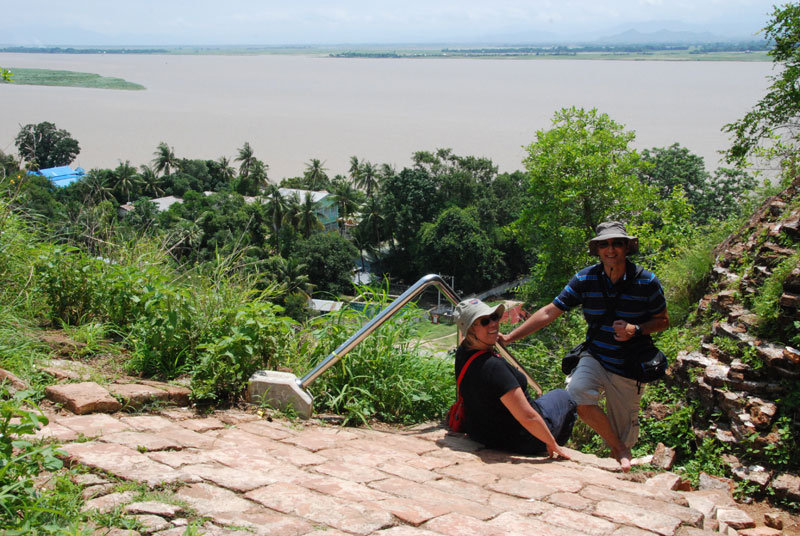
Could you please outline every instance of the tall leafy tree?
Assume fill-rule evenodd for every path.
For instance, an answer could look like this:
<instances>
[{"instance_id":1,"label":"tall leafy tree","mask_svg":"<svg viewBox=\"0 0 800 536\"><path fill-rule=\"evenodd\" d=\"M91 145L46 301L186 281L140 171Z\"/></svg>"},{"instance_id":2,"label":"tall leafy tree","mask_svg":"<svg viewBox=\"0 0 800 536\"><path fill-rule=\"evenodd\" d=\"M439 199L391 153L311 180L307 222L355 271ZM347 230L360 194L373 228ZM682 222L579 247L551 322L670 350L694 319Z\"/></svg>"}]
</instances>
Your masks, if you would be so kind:
<instances>
[{"instance_id":1,"label":"tall leafy tree","mask_svg":"<svg viewBox=\"0 0 800 536\"><path fill-rule=\"evenodd\" d=\"M141 188L143 194L152 198L157 198L164 195L163 182L152 167L151 167L144 164L140 166L139 176Z\"/></svg>"},{"instance_id":2,"label":"tall leafy tree","mask_svg":"<svg viewBox=\"0 0 800 536\"><path fill-rule=\"evenodd\" d=\"M336 295L349 291L352 287L352 275L358 253L355 247L346 239L342 237L337 233L315 233L307 239L300 242L297 246L297 252L295 256L299 263L306 265L309 279L315 286L318 292L328 293Z\"/></svg>"},{"instance_id":3,"label":"tall leafy tree","mask_svg":"<svg viewBox=\"0 0 800 536\"><path fill-rule=\"evenodd\" d=\"M164 175L170 175L172 171L177 168L177 159L173 149L164 142L160 142L154 154L155 157L152 162L154 166L155 171Z\"/></svg>"},{"instance_id":4,"label":"tall leafy tree","mask_svg":"<svg viewBox=\"0 0 800 536\"><path fill-rule=\"evenodd\" d=\"M240 162L239 175L240 177L244 178L248 177L256 160L253 149L248 142L245 142L243 146L239 150L235 161Z\"/></svg>"},{"instance_id":5,"label":"tall leafy tree","mask_svg":"<svg viewBox=\"0 0 800 536\"><path fill-rule=\"evenodd\" d=\"M464 209L457 207L452 207L443 211L433 223L424 224L420 234L420 264L434 272L453 276L457 288L467 293L477 292L489 288L492 283L504 280L507 275L501 254L493 246L489 238L479 225L474 209Z\"/></svg>"},{"instance_id":6,"label":"tall leafy tree","mask_svg":"<svg viewBox=\"0 0 800 536\"><path fill-rule=\"evenodd\" d=\"M687 200L694 208L692 218L694 222L704 224L715 219L724 219L734 212L744 196L748 194L755 186L755 180L742 170L719 170L714 178L706 171L703 158L676 143L667 148L659 148L647 149L642 152L642 164L639 173L642 182L655 188L663 199L671 199L674 189L679 187L685 192Z\"/></svg>"},{"instance_id":7,"label":"tall leafy tree","mask_svg":"<svg viewBox=\"0 0 800 536\"><path fill-rule=\"evenodd\" d=\"M111 184L113 179L113 172L106 170L93 169L79 182L84 190L87 201L91 204L96 204L103 201L111 199L113 196Z\"/></svg>"},{"instance_id":8,"label":"tall leafy tree","mask_svg":"<svg viewBox=\"0 0 800 536\"><path fill-rule=\"evenodd\" d=\"M360 220L358 225L359 229L363 229L372 246L377 247L384 239L386 235L385 227L386 225L381 199L375 196L371 196L366 199L360 210Z\"/></svg>"},{"instance_id":9,"label":"tall leafy tree","mask_svg":"<svg viewBox=\"0 0 800 536\"><path fill-rule=\"evenodd\" d=\"M114 178L115 180L114 191L117 196L119 201L127 203L131 200L131 195L137 192L140 182L136 169L127 160L120 164L114 171Z\"/></svg>"},{"instance_id":10,"label":"tall leafy tree","mask_svg":"<svg viewBox=\"0 0 800 536\"><path fill-rule=\"evenodd\" d=\"M321 223L317 214L320 205L319 202L315 201L311 193L307 192L300 206L299 221L299 227L304 237L308 238L313 232L324 229L323 223Z\"/></svg>"},{"instance_id":11,"label":"tall leafy tree","mask_svg":"<svg viewBox=\"0 0 800 536\"><path fill-rule=\"evenodd\" d=\"M377 192L380 178L378 167L367 161L362 164L356 186L357 186L365 191L368 197Z\"/></svg>"},{"instance_id":12,"label":"tall leafy tree","mask_svg":"<svg viewBox=\"0 0 800 536\"><path fill-rule=\"evenodd\" d=\"M304 176L307 181L309 189L318 191L327 188L329 184L329 179L326 172L327 171L324 166L324 162L322 162L318 159L311 159L311 161L307 164Z\"/></svg>"},{"instance_id":13,"label":"tall leafy tree","mask_svg":"<svg viewBox=\"0 0 800 536\"><path fill-rule=\"evenodd\" d=\"M774 141L776 137L790 144L788 148L782 144L777 145L778 150L787 149L792 153L796 152L800 122L800 4L794 2L775 7L768 25L762 30L766 40L774 42L774 46L768 53L772 58L778 74L771 77L772 82L765 96L741 119L725 126L723 130L732 135L732 144L725 154L730 163L741 164L749 157L766 141Z\"/></svg>"},{"instance_id":14,"label":"tall leafy tree","mask_svg":"<svg viewBox=\"0 0 800 536\"><path fill-rule=\"evenodd\" d=\"M350 159L349 175L351 180L354 184L358 184L359 177L361 172L361 164L357 156L351 156Z\"/></svg>"},{"instance_id":15,"label":"tall leafy tree","mask_svg":"<svg viewBox=\"0 0 800 536\"><path fill-rule=\"evenodd\" d=\"M232 166L231 161L228 157L223 156L218 159L219 169L219 174L222 181L226 184L230 183L234 178L236 174L236 169Z\"/></svg>"},{"instance_id":16,"label":"tall leafy tree","mask_svg":"<svg viewBox=\"0 0 800 536\"><path fill-rule=\"evenodd\" d=\"M15 143L21 159L27 163L31 169L45 169L70 164L80 152L79 143L73 138L69 132L63 129L59 129L52 123L46 122L35 124L27 124L21 128L15 139Z\"/></svg>"},{"instance_id":17,"label":"tall leafy tree","mask_svg":"<svg viewBox=\"0 0 800 536\"><path fill-rule=\"evenodd\" d=\"M287 211L288 205L287 199L283 196L277 188L274 189L267 202L267 212L270 218L273 238L277 248L281 228L284 222L284 218Z\"/></svg>"},{"instance_id":18,"label":"tall leafy tree","mask_svg":"<svg viewBox=\"0 0 800 536\"><path fill-rule=\"evenodd\" d=\"M649 200L648 189L639 182L637 173L641 158L631 146L635 134L595 109L588 110L572 107L556 112L551 129L536 131L536 141L527 147L528 155L524 161L529 177L527 205L518 223L519 238L536 258L532 291L539 299L549 300L559 291L578 267L589 263L586 245L598 224L610 217L624 220L646 207Z\"/></svg>"},{"instance_id":19,"label":"tall leafy tree","mask_svg":"<svg viewBox=\"0 0 800 536\"><path fill-rule=\"evenodd\" d=\"M340 233L344 231L344 223L353 215L358 211L363 198L363 194L353 187L351 183L343 177L339 180L332 181L332 193L334 201L338 208Z\"/></svg>"}]
</instances>

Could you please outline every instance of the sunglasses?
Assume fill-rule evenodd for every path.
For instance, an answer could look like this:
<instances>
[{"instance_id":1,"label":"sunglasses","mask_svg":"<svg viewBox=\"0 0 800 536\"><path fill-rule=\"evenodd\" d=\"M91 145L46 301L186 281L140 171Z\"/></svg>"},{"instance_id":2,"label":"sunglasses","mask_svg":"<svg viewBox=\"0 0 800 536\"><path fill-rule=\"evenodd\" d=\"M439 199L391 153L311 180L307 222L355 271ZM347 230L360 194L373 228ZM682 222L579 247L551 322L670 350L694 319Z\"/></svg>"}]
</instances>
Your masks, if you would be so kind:
<instances>
[{"instance_id":1,"label":"sunglasses","mask_svg":"<svg viewBox=\"0 0 800 536\"><path fill-rule=\"evenodd\" d=\"M480 325L484 327L489 325L491 321L492 322L498 322L500 319L500 315L496 312L488 316L480 318L479 321Z\"/></svg>"},{"instance_id":2,"label":"sunglasses","mask_svg":"<svg viewBox=\"0 0 800 536\"><path fill-rule=\"evenodd\" d=\"M608 246L612 246L615 248L622 248L627 245L627 241L619 239L611 241L600 241L596 243L598 249L604 249L610 247Z\"/></svg>"}]
</instances>

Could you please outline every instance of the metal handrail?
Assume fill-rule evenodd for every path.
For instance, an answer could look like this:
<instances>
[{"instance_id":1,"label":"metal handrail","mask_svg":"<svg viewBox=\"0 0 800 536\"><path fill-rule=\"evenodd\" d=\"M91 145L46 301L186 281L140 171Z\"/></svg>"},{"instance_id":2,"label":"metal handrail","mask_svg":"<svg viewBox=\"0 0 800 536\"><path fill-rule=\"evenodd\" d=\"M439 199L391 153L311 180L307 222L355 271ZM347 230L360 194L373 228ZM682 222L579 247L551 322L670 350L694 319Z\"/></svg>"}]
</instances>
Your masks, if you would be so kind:
<instances>
[{"instance_id":1,"label":"metal handrail","mask_svg":"<svg viewBox=\"0 0 800 536\"><path fill-rule=\"evenodd\" d=\"M454 305L460 301L455 293L438 274L430 274L423 277L386 307L353 335L333 351L311 371L301 378L296 380L299 386L304 389L313 381L361 342L376 329L427 288L432 285L437 286ZM498 351L507 361L524 375L529 385L541 396L542 391L539 385L502 343L498 342L497 347ZM462 334L458 333L458 341L461 341Z\"/></svg>"}]
</instances>

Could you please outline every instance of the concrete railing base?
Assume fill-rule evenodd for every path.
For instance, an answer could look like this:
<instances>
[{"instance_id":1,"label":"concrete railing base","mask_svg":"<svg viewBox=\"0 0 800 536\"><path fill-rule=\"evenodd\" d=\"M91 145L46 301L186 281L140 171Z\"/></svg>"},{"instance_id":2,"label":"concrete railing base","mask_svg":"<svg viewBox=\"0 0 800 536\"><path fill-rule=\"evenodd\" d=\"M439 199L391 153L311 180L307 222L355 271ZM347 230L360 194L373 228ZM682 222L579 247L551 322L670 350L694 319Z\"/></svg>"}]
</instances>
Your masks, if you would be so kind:
<instances>
[{"instance_id":1,"label":"concrete railing base","mask_svg":"<svg viewBox=\"0 0 800 536\"><path fill-rule=\"evenodd\" d=\"M249 401L254 404L264 404L282 411L292 411L302 418L306 419L310 418L313 412L313 399L306 391L301 388L295 375L287 372L271 371L256 371L249 380L247 396Z\"/></svg>"}]
</instances>

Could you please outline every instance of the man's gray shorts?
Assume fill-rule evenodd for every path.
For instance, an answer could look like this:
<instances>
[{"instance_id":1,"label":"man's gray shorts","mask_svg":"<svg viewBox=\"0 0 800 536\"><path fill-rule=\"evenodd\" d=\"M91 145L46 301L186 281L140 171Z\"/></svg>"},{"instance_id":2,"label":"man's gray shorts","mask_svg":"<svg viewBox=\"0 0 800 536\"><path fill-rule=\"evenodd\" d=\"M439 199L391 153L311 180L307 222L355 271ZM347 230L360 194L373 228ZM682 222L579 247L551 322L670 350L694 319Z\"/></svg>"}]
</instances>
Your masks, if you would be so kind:
<instances>
[{"instance_id":1,"label":"man's gray shorts","mask_svg":"<svg viewBox=\"0 0 800 536\"><path fill-rule=\"evenodd\" d=\"M644 390L643 386L638 386L636 381L618 375L606 370L589 352L584 351L576 368L567 380L567 390L578 405L597 405L604 391L606 396L606 413L609 419L612 429L620 440L630 449L638 440L639 430L639 414L641 397Z\"/></svg>"}]
</instances>

